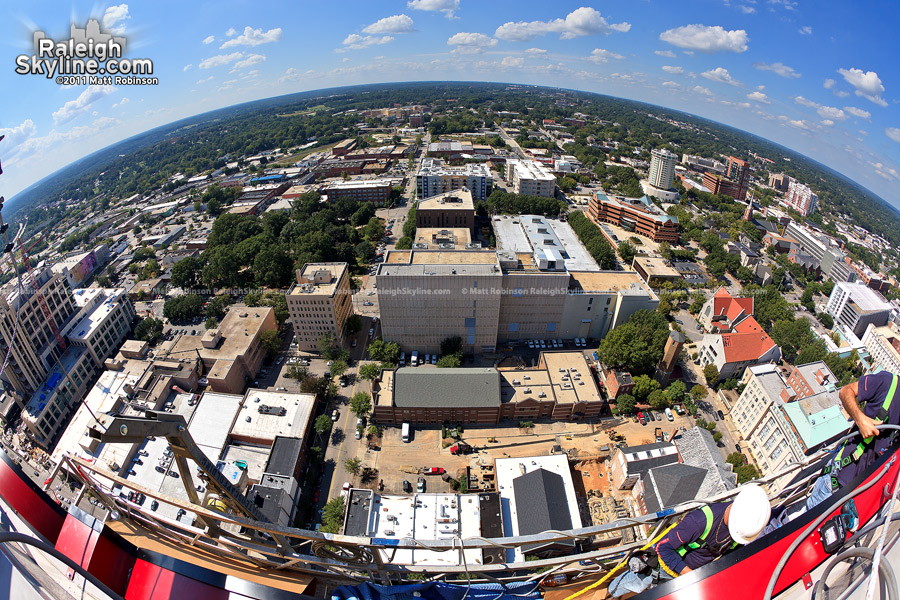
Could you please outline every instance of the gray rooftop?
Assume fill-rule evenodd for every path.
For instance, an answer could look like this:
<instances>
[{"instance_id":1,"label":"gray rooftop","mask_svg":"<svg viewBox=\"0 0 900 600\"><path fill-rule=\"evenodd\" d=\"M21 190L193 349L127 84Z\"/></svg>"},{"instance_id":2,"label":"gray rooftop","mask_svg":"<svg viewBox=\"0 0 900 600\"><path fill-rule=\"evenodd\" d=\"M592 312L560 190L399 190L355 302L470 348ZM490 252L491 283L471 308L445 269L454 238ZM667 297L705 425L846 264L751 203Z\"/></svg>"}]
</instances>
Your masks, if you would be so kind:
<instances>
[{"instance_id":1,"label":"gray rooftop","mask_svg":"<svg viewBox=\"0 0 900 600\"><path fill-rule=\"evenodd\" d=\"M396 369L394 383L394 406L400 407L498 407L500 403L500 379L498 371L492 368L420 369L409 367Z\"/></svg>"},{"instance_id":2,"label":"gray rooftop","mask_svg":"<svg viewBox=\"0 0 900 600\"><path fill-rule=\"evenodd\" d=\"M704 480L707 476L707 472L701 468L680 463L676 463L651 469L643 475L644 499L648 514L705 496L699 495Z\"/></svg>"},{"instance_id":3,"label":"gray rooftop","mask_svg":"<svg viewBox=\"0 0 900 600\"><path fill-rule=\"evenodd\" d=\"M684 464L702 469L706 474L698 493L698 497L707 497L735 488L737 481L737 477L730 464L726 463L710 432L704 429L693 427L682 434L675 442Z\"/></svg>"},{"instance_id":4,"label":"gray rooftop","mask_svg":"<svg viewBox=\"0 0 900 600\"><path fill-rule=\"evenodd\" d=\"M513 479L513 485L517 511L517 519L520 536L534 534L549 530L567 530L572 528L572 521L570 516L563 478L558 474L541 468ZM543 544L522 547L524 551ZM574 540L566 543L574 545Z\"/></svg>"}]
</instances>

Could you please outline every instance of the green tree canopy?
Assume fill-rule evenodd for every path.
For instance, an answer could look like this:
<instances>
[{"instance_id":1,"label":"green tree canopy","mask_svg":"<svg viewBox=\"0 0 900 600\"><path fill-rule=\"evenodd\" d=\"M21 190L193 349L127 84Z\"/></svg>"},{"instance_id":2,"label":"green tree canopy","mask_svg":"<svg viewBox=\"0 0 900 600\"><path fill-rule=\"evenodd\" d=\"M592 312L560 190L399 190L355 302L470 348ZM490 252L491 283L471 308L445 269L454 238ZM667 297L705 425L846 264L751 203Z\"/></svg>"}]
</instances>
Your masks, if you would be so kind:
<instances>
[{"instance_id":1,"label":"green tree canopy","mask_svg":"<svg viewBox=\"0 0 900 600\"><path fill-rule=\"evenodd\" d=\"M353 395L350 400L350 410L358 417L366 417L372 409L372 403L371 396L366 392L360 391Z\"/></svg>"},{"instance_id":2,"label":"green tree canopy","mask_svg":"<svg viewBox=\"0 0 900 600\"><path fill-rule=\"evenodd\" d=\"M632 315L629 321L612 330L602 341L598 349L598 355L601 362L608 367L623 368L629 371L632 375L651 374L662 356L664 347L670 331L665 318L656 311L640 310Z\"/></svg>"},{"instance_id":3,"label":"green tree canopy","mask_svg":"<svg viewBox=\"0 0 900 600\"><path fill-rule=\"evenodd\" d=\"M376 378L380 375L381 369L380 365L377 363L367 363L360 366L359 371L359 375L361 379L368 380L372 380Z\"/></svg>"}]
</instances>

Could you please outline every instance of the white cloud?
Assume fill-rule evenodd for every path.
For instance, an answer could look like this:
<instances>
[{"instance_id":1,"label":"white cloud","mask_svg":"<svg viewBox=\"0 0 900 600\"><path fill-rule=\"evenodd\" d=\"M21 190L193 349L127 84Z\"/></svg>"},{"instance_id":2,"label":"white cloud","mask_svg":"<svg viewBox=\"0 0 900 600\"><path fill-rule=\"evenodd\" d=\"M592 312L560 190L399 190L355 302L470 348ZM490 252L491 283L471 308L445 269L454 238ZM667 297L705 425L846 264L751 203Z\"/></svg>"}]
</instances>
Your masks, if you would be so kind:
<instances>
[{"instance_id":1,"label":"white cloud","mask_svg":"<svg viewBox=\"0 0 900 600\"><path fill-rule=\"evenodd\" d=\"M400 14L383 18L362 29L363 33L373 35L393 34L408 33L413 31L413 20L408 16L404 14Z\"/></svg>"},{"instance_id":2,"label":"white cloud","mask_svg":"<svg viewBox=\"0 0 900 600\"><path fill-rule=\"evenodd\" d=\"M113 110L114 109L118 107L128 103L130 101L128 97L123 97L119 102L112 105Z\"/></svg>"},{"instance_id":3,"label":"white cloud","mask_svg":"<svg viewBox=\"0 0 900 600\"><path fill-rule=\"evenodd\" d=\"M183 72L186 72L193 68L193 64L188 64L183 67Z\"/></svg>"},{"instance_id":4,"label":"white cloud","mask_svg":"<svg viewBox=\"0 0 900 600\"><path fill-rule=\"evenodd\" d=\"M752 14L756 13L756 9L753 7L745 5L740 5L736 8L745 14Z\"/></svg>"},{"instance_id":5,"label":"white cloud","mask_svg":"<svg viewBox=\"0 0 900 600\"><path fill-rule=\"evenodd\" d=\"M885 179L890 181L894 181L900 178L900 173L895 169L887 166L880 162L873 162L875 163L870 163L873 168L874 166L876 173Z\"/></svg>"},{"instance_id":6,"label":"white cloud","mask_svg":"<svg viewBox=\"0 0 900 600\"><path fill-rule=\"evenodd\" d=\"M807 122L803 120L788 120L788 124L793 127L804 130L809 130L810 128Z\"/></svg>"},{"instance_id":7,"label":"white cloud","mask_svg":"<svg viewBox=\"0 0 900 600\"><path fill-rule=\"evenodd\" d=\"M114 92L116 88L110 85L90 85L74 100L68 101L59 109L52 114L54 124L59 125L70 121L86 111L91 104L100 99Z\"/></svg>"},{"instance_id":8,"label":"white cloud","mask_svg":"<svg viewBox=\"0 0 900 600\"><path fill-rule=\"evenodd\" d=\"M681 86L677 82L671 81L666 81L662 82L663 86L676 88Z\"/></svg>"},{"instance_id":9,"label":"white cloud","mask_svg":"<svg viewBox=\"0 0 900 600\"><path fill-rule=\"evenodd\" d=\"M226 32L226 37L231 37L235 35L236 35L237 31L232 27L233 28L229 28Z\"/></svg>"},{"instance_id":10,"label":"white cloud","mask_svg":"<svg viewBox=\"0 0 900 600\"><path fill-rule=\"evenodd\" d=\"M524 58L520 57L506 56L501 62L501 67L507 68L520 67L524 65Z\"/></svg>"},{"instance_id":11,"label":"white cloud","mask_svg":"<svg viewBox=\"0 0 900 600\"><path fill-rule=\"evenodd\" d=\"M795 103L805 106L813 108L818 108L819 106L818 104L810 100L809 100L802 96L796 96L794 99Z\"/></svg>"},{"instance_id":12,"label":"white cloud","mask_svg":"<svg viewBox=\"0 0 900 600\"><path fill-rule=\"evenodd\" d=\"M770 104L771 102L767 96L767 95L759 91L754 91L747 95L747 98L756 102L766 104Z\"/></svg>"},{"instance_id":13,"label":"white cloud","mask_svg":"<svg viewBox=\"0 0 900 600\"><path fill-rule=\"evenodd\" d=\"M254 29L247 25L241 35L227 41L220 46L220 50L238 46L255 46L278 41L282 39L282 28L276 28L264 32L260 29Z\"/></svg>"},{"instance_id":14,"label":"white cloud","mask_svg":"<svg viewBox=\"0 0 900 600\"><path fill-rule=\"evenodd\" d=\"M494 35L501 40L514 42L519 41L526 41L550 33L559 33L561 39L571 39L582 36L603 34L607 35L613 32L628 32L632 26L628 23L609 24L601 13L590 7L580 7L567 15L565 19L559 18L550 21L508 22L498 27Z\"/></svg>"},{"instance_id":15,"label":"white cloud","mask_svg":"<svg viewBox=\"0 0 900 600\"><path fill-rule=\"evenodd\" d=\"M720 103L724 105L737 107L744 108L750 108L751 104L747 102L733 102L725 100L721 100Z\"/></svg>"},{"instance_id":16,"label":"white cloud","mask_svg":"<svg viewBox=\"0 0 900 600\"><path fill-rule=\"evenodd\" d=\"M761 62L755 62L752 66L759 70L770 71L784 78L798 78L802 75L792 68L780 62L769 64Z\"/></svg>"},{"instance_id":17,"label":"white cloud","mask_svg":"<svg viewBox=\"0 0 900 600\"><path fill-rule=\"evenodd\" d=\"M116 6L110 6L104 13L101 22L103 30L118 35L124 34L125 30L125 22L130 19L129 12L129 8L127 4L121 4Z\"/></svg>"},{"instance_id":18,"label":"white cloud","mask_svg":"<svg viewBox=\"0 0 900 600\"><path fill-rule=\"evenodd\" d=\"M245 58L235 63L233 67L232 71L248 67L253 65L258 64L265 62L266 58L264 55L256 54L251 54Z\"/></svg>"},{"instance_id":19,"label":"white cloud","mask_svg":"<svg viewBox=\"0 0 900 600\"><path fill-rule=\"evenodd\" d=\"M676 57L675 53L670 50L655 50L654 54L665 57L670 58L676 58Z\"/></svg>"},{"instance_id":20,"label":"white cloud","mask_svg":"<svg viewBox=\"0 0 900 600\"><path fill-rule=\"evenodd\" d=\"M713 95L711 91L707 88L698 85L694 87L693 86L692 90L697 93L708 96L712 96Z\"/></svg>"},{"instance_id":21,"label":"white cloud","mask_svg":"<svg viewBox=\"0 0 900 600\"><path fill-rule=\"evenodd\" d=\"M210 76L204 79L201 79L196 82L196 85L199 85L207 82L215 78L211 74Z\"/></svg>"},{"instance_id":22,"label":"white cloud","mask_svg":"<svg viewBox=\"0 0 900 600\"><path fill-rule=\"evenodd\" d=\"M833 92L835 96L842 98L844 98L849 97L850 93L842 90L834 90Z\"/></svg>"},{"instance_id":23,"label":"white cloud","mask_svg":"<svg viewBox=\"0 0 900 600\"><path fill-rule=\"evenodd\" d=\"M611 59L623 59L625 56L603 49L598 48L593 50L587 60L597 63L607 63Z\"/></svg>"},{"instance_id":24,"label":"white cloud","mask_svg":"<svg viewBox=\"0 0 900 600\"><path fill-rule=\"evenodd\" d=\"M832 89L834 86L836 82L834 79L829 78L824 81L823 86L826 89Z\"/></svg>"},{"instance_id":25,"label":"white cloud","mask_svg":"<svg viewBox=\"0 0 900 600\"><path fill-rule=\"evenodd\" d=\"M297 81L303 77L299 70L293 67L291 67L286 70L284 75L278 79L280 83L292 82Z\"/></svg>"},{"instance_id":26,"label":"white cloud","mask_svg":"<svg viewBox=\"0 0 900 600\"><path fill-rule=\"evenodd\" d=\"M684 74L684 69L679 66L667 66L660 67L664 71L671 74Z\"/></svg>"},{"instance_id":27,"label":"white cloud","mask_svg":"<svg viewBox=\"0 0 900 600\"><path fill-rule=\"evenodd\" d=\"M832 120L826 119L821 121L821 123L826 126L830 127L834 125L834 121Z\"/></svg>"},{"instance_id":28,"label":"white cloud","mask_svg":"<svg viewBox=\"0 0 900 600\"><path fill-rule=\"evenodd\" d=\"M27 119L19 125L13 128L0 128L0 136L5 136L6 140L3 146L9 153L15 153L28 139L33 137L38 132L32 119Z\"/></svg>"},{"instance_id":29,"label":"white cloud","mask_svg":"<svg viewBox=\"0 0 900 600\"><path fill-rule=\"evenodd\" d=\"M855 94L868 99L879 106L886 107L888 103L881 96L885 89L883 84L876 72L872 71L865 72L860 69L855 68L847 69L838 69L838 73L842 75L846 81L856 88Z\"/></svg>"},{"instance_id":30,"label":"white cloud","mask_svg":"<svg viewBox=\"0 0 900 600\"><path fill-rule=\"evenodd\" d=\"M743 53L748 49L749 36L745 30L726 30L720 26L707 26L699 24L692 24L668 30L660 34L659 39L683 49L699 51L704 53L725 52Z\"/></svg>"},{"instance_id":31,"label":"white cloud","mask_svg":"<svg viewBox=\"0 0 900 600\"><path fill-rule=\"evenodd\" d=\"M498 42L496 39L481 33L459 32L448 38L447 44L451 46L455 46L453 53L470 54L479 53L488 48L496 46Z\"/></svg>"},{"instance_id":32,"label":"white cloud","mask_svg":"<svg viewBox=\"0 0 900 600\"><path fill-rule=\"evenodd\" d=\"M534 56L541 56L547 54L547 50L539 48L530 48L523 51L527 54Z\"/></svg>"},{"instance_id":33,"label":"white cloud","mask_svg":"<svg viewBox=\"0 0 900 600\"><path fill-rule=\"evenodd\" d=\"M866 120L870 119L871 115L868 111L863 110L856 107L849 106L845 106L844 111L853 116L860 118L866 119Z\"/></svg>"},{"instance_id":34,"label":"white cloud","mask_svg":"<svg viewBox=\"0 0 900 600\"><path fill-rule=\"evenodd\" d=\"M441 11L449 19L453 18L455 12L459 7L459 0L411 0L407 3L407 7L415 10L430 11Z\"/></svg>"},{"instance_id":35,"label":"white cloud","mask_svg":"<svg viewBox=\"0 0 900 600\"><path fill-rule=\"evenodd\" d=\"M201 69L208 69L226 65L236 61L242 58L243 54L239 52L236 52L225 55L218 55L205 59L199 63L198 68Z\"/></svg>"},{"instance_id":36,"label":"white cloud","mask_svg":"<svg viewBox=\"0 0 900 600\"><path fill-rule=\"evenodd\" d=\"M842 121L848 118L845 112L839 108L827 106L819 106L816 112L824 119L835 121Z\"/></svg>"},{"instance_id":37,"label":"white cloud","mask_svg":"<svg viewBox=\"0 0 900 600\"><path fill-rule=\"evenodd\" d=\"M768 0L768 4L773 5L779 5L788 10L793 11L797 9L798 3L792 0Z\"/></svg>"},{"instance_id":38,"label":"white cloud","mask_svg":"<svg viewBox=\"0 0 900 600\"><path fill-rule=\"evenodd\" d=\"M888 138L895 142L900 143L900 128L893 127L885 128L885 133Z\"/></svg>"},{"instance_id":39,"label":"white cloud","mask_svg":"<svg viewBox=\"0 0 900 600\"><path fill-rule=\"evenodd\" d=\"M810 26L803 26L797 31L802 35L811 35L812 33L812 27Z\"/></svg>"},{"instance_id":40,"label":"white cloud","mask_svg":"<svg viewBox=\"0 0 900 600\"><path fill-rule=\"evenodd\" d=\"M709 80L736 86L740 86L742 84L733 78L728 71L728 70L722 67L717 67L716 69L710 70L702 73L701 76Z\"/></svg>"},{"instance_id":41,"label":"white cloud","mask_svg":"<svg viewBox=\"0 0 900 600\"><path fill-rule=\"evenodd\" d=\"M210 44L215 41L215 37L212 35L211 35L207 37L201 42L204 44Z\"/></svg>"},{"instance_id":42,"label":"white cloud","mask_svg":"<svg viewBox=\"0 0 900 600\"><path fill-rule=\"evenodd\" d=\"M383 36L364 36L357 34L350 34L344 39L342 43L344 47L337 50L339 52L350 50L358 50L370 47L376 45L382 45L392 41L396 38L387 35Z\"/></svg>"}]
</instances>

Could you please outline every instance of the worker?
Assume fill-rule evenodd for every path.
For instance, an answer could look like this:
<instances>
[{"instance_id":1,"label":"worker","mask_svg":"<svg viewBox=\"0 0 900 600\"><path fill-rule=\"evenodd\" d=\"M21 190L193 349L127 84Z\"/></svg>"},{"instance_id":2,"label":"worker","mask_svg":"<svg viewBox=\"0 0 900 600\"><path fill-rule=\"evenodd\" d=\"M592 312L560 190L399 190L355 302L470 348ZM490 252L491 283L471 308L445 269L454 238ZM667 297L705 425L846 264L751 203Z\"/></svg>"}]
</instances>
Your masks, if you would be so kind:
<instances>
[{"instance_id":1,"label":"worker","mask_svg":"<svg viewBox=\"0 0 900 600\"><path fill-rule=\"evenodd\" d=\"M635 556L629 561L628 570L613 580L608 589L610 597L620 597L629 593L639 593L662 581L668 580L708 564L738 546L750 543L758 536L769 521L771 510L768 498L762 488L754 483L743 487L732 502L718 502L691 511L653 547L654 551Z\"/></svg>"},{"instance_id":2,"label":"worker","mask_svg":"<svg viewBox=\"0 0 900 600\"><path fill-rule=\"evenodd\" d=\"M834 458L827 463L821 476L814 481L811 491L806 500L788 507L776 516L764 530L766 534L791 521L830 497L832 493L847 484L864 471L893 444L897 431L888 431L882 436L876 426L885 423L900 426L900 401L894 402L898 386L898 375L885 371L862 376L858 381L843 386L839 393L841 403L854 422L859 432L860 437L849 439L837 452ZM855 515L855 508L847 507ZM851 530L856 526L848 523Z\"/></svg>"}]
</instances>

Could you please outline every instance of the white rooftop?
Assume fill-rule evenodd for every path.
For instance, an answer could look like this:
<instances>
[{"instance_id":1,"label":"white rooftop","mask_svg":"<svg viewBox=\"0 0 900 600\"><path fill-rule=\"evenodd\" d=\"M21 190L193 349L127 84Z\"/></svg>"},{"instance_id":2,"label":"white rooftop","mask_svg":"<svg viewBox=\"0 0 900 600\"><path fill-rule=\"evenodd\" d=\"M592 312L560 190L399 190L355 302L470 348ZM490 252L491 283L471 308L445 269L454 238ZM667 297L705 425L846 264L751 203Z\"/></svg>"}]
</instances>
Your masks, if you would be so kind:
<instances>
[{"instance_id":1,"label":"white rooftop","mask_svg":"<svg viewBox=\"0 0 900 600\"><path fill-rule=\"evenodd\" d=\"M263 390L250 388L246 392L243 405L231 429L231 437L273 442L276 436L304 438L312 418L316 395ZM260 413L260 407L284 408L285 415Z\"/></svg>"}]
</instances>

